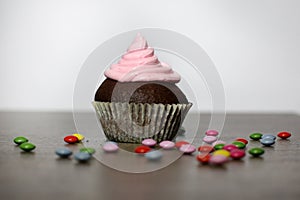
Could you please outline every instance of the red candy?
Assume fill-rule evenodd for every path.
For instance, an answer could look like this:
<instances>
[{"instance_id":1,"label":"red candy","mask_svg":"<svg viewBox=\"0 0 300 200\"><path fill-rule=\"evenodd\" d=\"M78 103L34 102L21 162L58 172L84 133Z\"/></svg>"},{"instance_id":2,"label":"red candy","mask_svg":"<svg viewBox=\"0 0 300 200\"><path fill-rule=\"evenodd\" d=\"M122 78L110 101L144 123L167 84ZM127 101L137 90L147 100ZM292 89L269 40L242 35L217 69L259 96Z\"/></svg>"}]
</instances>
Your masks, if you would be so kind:
<instances>
[{"instance_id":1,"label":"red candy","mask_svg":"<svg viewBox=\"0 0 300 200\"><path fill-rule=\"evenodd\" d=\"M204 145L203 146L199 146L198 149L199 152L204 152L209 153L213 151L214 149L212 146Z\"/></svg>"},{"instance_id":2,"label":"red candy","mask_svg":"<svg viewBox=\"0 0 300 200\"><path fill-rule=\"evenodd\" d=\"M148 152L152 149L151 148L147 146L142 145L137 147L136 147L134 151L135 151L135 153L143 154Z\"/></svg>"},{"instance_id":3,"label":"red candy","mask_svg":"<svg viewBox=\"0 0 300 200\"><path fill-rule=\"evenodd\" d=\"M248 143L248 141L246 139L242 138L239 138L235 139L235 141L239 141L245 144L246 146Z\"/></svg>"},{"instance_id":4,"label":"red candy","mask_svg":"<svg viewBox=\"0 0 300 200\"><path fill-rule=\"evenodd\" d=\"M64 139L65 142L71 144L77 143L79 141L77 137L72 135L68 135L70 136L66 136Z\"/></svg>"},{"instance_id":5,"label":"red candy","mask_svg":"<svg viewBox=\"0 0 300 200\"><path fill-rule=\"evenodd\" d=\"M240 149L234 149L230 152L230 156L234 159L240 159L244 157L245 155L245 151Z\"/></svg>"},{"instance_id":6,"label":"red candy","mask_svg":"<svg viewBox=\"0 0 300 200\"><path fill-rule=\"evenodd\" d=\"M209 162L211 156L209 155L211 154L204 154L206 153L202 154L198 154L196 158L198 161L204 164L210 163Z\"/></svg>"},{"instance_id":7,"label":"red candy","mask_svg":"<svg viewBox=\"0 0 300 200\"><path fill-rule=\"evenodd\" d=\"M182 145L189 144L189 142L185 141L179 141L175 143L175 147L180 148Z\"/></svg>"},{"instance_id":8,"label":"red candy","mask_svg":"<svg viewBox=\"0 0 300 200\"><path fill-rule=\"evenodd\" d=\"M291 133L287 132L280 132L276 135L282 139L286 139L290 137L291 135Z\"/></svg>"}]
</instances>

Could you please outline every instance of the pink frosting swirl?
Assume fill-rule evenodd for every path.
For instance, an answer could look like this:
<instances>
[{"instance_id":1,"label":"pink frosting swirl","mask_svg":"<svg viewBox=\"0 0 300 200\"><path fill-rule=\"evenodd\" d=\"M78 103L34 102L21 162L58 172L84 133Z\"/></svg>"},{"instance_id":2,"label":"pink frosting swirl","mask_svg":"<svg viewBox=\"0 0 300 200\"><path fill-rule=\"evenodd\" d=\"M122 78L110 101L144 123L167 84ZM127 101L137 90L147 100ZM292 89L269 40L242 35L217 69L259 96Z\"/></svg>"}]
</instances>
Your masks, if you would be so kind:
<instances>
[{"instance_id":1,"label":"pink frosting swirl","mask_svg":"<svg viewBox=\"0 0 300 200\"><path fill-rule=\"evenodd\" d=\"M107 69L104 73L106 77L116 80L120 82L128 82L151 81L156 81L171 82L175 83L180 81L180 76L177 72L173 71L171 67L168 64L160 62L154 54L154 49L149 47L146 40L138 33L136 37L131 46L127 50L127 51L121 58L117 64L112 64L109 69Z\"/></svg>"}]
</instances>

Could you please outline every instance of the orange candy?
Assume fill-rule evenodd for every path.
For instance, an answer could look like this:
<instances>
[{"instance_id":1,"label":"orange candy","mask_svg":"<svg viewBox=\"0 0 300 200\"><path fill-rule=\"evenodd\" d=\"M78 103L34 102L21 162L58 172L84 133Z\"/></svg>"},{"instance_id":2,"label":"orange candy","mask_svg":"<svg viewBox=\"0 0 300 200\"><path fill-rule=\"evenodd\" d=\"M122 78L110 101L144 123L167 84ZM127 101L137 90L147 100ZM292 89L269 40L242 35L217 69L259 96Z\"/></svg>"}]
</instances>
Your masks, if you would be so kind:
<instances>
[{"instance_id":1,"label":"orange candy","mask_svg":"<svg viewBox=\"0 0 300 200\"><path fill-rule=\"evenodd\" d=\"M202 154L198 154L196 158L198 161L204 164L210 163L209 162L211 156L209 155L211 154L204 154L206 153Z\"/></svg>"},{"instance_id":2,"label":"orange candy","mask_svg":"<svg viewBox=\"0 0 300 200\"><path fill-rule=\"evenodd\" d=\"M207 145L202 145L204 146L199 146L198 149L199 152L205 152L209 153L213 151L215 149L211 146Z\"/></svg>"}]
</instances>

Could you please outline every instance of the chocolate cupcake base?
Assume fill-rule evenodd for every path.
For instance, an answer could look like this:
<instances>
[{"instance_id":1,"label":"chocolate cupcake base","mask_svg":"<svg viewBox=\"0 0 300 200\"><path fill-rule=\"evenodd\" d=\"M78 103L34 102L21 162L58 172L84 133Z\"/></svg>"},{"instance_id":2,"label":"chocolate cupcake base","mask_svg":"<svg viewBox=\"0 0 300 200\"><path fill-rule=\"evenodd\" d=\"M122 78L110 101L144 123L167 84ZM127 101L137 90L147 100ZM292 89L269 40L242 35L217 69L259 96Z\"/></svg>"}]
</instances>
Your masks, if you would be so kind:
<instances>
[{"instance_id":1,"label":"chocolate cupcake base","mask_svg":"<svg viewBox=\"0 0 300 200\"><path fill-rule=\"evenodd\" d=\"M156 81L144 82L119 82L112 79L106 78L101 84L97 90L93 101L104 102L120 102L137 103L160 104L158 103L165 104L187 104L188 102L187 98L175 83L161 82Z\"/></svg>"}]
</instances>

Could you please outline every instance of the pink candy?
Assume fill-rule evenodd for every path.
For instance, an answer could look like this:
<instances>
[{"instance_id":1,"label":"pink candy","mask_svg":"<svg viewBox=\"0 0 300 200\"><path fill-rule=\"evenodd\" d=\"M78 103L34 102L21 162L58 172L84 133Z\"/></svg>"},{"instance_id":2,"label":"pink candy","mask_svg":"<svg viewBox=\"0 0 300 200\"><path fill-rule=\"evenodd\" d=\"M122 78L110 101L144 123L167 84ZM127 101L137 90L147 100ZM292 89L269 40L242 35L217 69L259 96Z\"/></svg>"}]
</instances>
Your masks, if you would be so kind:
<instances>
[{"instance_id":1,"label":"pink candy","mask_svg":"<svg viewBox=\"0 0 300 200\"><path fill-rule=\"evenodd\" d=\"M182 145L179 149L181 152L188 154L190 154L196 151L196 147L190 144L186 144Z\"/></svg>"},{"instance_id":2,"label":"pink candy","mask_svg":"<svg viewBox=\"0 0 300 200\"><path fill-rule=\"evenodd\" d=\"M211 157L209 161L209 163L217 165L220 165L227 162L228 161L228 157L227 157L223 155L215 155L211 156Z\"/></svg>"},{"instance_id":3,"label":"pink candy","mask_svg":"<svg viewBox=\"0 0 300 200\"><path fill-rule=\"evenodd\" d=\"M229 145L225 145L223 148L224 150L231 151L235 149L238 149L235 145L231 144L227 144Z\"/></svg>"},{"instance_id":4,"label":"pink candy","mask_svg":"<svg viewBox=\"0 0 300 200\"><path fill-rule=\"evenodd\" d=\"M116 143L112 142L106 142L105 144L104 142L103 149L104 151L109 152L113 152L117 151L119 147L118 146Z\"/></svg>"},{"instance_id":5,"label":"pink candy","mask_svg":"<svg viewBox=\"0 0 300 200\"><path fill-rule=\"evenodd\" d=\"M217 139L217 137L213 136L205 136L203 139L203 141L209 144L210 144L216 141Z\"/></svg>"},{"instance_id":6,"label":"pink candy","mask_svg":"<svg viewBox=\"0 0 300 200\"><path fill-rule=\"evenodd\" d=\"M163 148L164 149L171 149L175 147L175 143L171 141L166 141L168 140L164 141L163 141L159 143L159 146Z\"/></svg>"},{"instance_id":7,"label":"pink candy","mask_svg":"<svg viewBox=\"0 0 300 200\"><path fill-rule=\"evenodd\" d=\"M214 130L207 130L205 134L208 136L216 136L220 133L218 131Z\"/></svg>"},{"instance_id":8,"label":"pink candy","mask_svg":"<svg viewBox=\"0 0 300 200\"><path fill-rule=\"evenodd\" d=\"M212 146L214 146L218 144L224 144L225 146L226 142L221 140L218 140L214 142L213 141Z\"/></svg>"},{"instance_id":9,"label":"pink candy","mask_svg":"<svg viewBox=\"0 0 300 200\"><path fill-rule=\"evenodd\" d=\"M144 139L142 142L143 145L148 146L155 146L156 145L156 141L152 139Z\"/></svg>"},{"instance_id":10,"label":"pink candy","mask_svg":"<svg viewBox=\"0 0 300 200\"><path fill-rule=\"evenodd\" d=\"M245 151L243 150L238 149L234 149L230 152L230 156L234 159L240 159L244 157L245 155Z\"/></svg>"}]
</instances>

